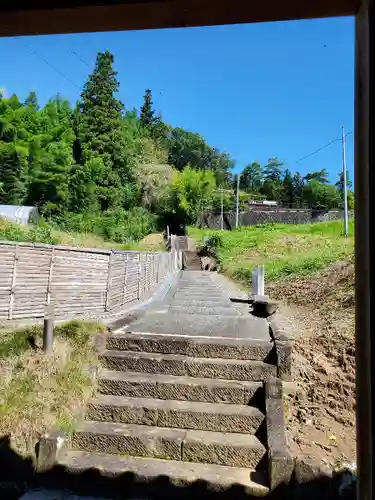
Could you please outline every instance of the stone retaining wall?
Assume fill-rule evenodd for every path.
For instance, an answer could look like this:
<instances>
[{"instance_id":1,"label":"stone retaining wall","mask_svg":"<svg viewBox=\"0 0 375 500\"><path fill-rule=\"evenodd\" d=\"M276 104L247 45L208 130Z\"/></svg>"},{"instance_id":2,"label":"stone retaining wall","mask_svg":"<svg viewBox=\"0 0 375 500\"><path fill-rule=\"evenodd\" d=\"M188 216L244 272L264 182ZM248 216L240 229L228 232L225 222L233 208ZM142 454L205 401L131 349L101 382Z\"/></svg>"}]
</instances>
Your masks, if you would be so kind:
<instances>
[{"instance_id":1,"label":"stone retaining wall","mask_svg":"<svg viewBox=\"0 0 375 500\"><path fill-rule=\"evenodd\" d=\"M303 224L315 222L320 222L343 219L343 210L323 210L301 209L275 208L270 209L254 209L247 212L241 212L239 215L239 226L250 226L271 223L294 224ZM202 215L199 226L213 229L220 229L221 219L220 213L209 213ZM224 215L224 228L229 230L235 228L236 215L235 212L226 212ZM354 210L349 211L349 218L354 218Z\"/></svg>"}]
</instances>

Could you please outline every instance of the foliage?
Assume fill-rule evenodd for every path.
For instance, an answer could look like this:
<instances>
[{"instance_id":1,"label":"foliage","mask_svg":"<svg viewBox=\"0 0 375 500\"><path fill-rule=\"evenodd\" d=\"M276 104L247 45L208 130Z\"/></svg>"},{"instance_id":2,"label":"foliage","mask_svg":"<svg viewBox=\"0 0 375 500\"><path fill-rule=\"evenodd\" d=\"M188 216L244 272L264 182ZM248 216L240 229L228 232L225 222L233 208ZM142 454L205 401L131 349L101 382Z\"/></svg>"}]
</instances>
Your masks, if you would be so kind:
<instances>
[{"instance_id":1,"label":"foliage","mask_svg":"<svg viewBox=\"0 0 375 500\"><path fill-rule=\"evenodd\" d=\"M352 260L354 253L354 222L349 220L349 238L343 237L343 221L337 221L320 223L296 225L271 224L258 227L254 226L241 228L231 231L215 231L190 228L189 235L199 241L204 242L204 238L220 236L222 243L217 249L218 259L225 273L244 283L248 288L251 278L251 271L255 265L265 264L266 281L312 273L333 262L341 260Z\"/></svg>"},{"instance_id":2,"label":"foliage","mask_svg":"<svg viewBox=\"0 0 375 500\"><path fill-rule=\"evenodd\" d=\"M196 223L200 214L206 209L211 207L215 195L216 185L214 173L209 171L195 169L187 165L181 172L175 171L172 177L172 182L169 191L169 195L167 199L167 209L175 213L183 213L190 222Z\"/></svg>"},{"instance_id":3,"label":"foliage","mask_svg":"<svg viewBox=\"0 0 375 500\"><path fill-rule=\"evenodd\" d=\"M220 151L208 143L200 134L165 123L154 107L151 89L146 89L141 109L126 109L118 97L119 87L113 53L98 52L94 69L88 77L78 102L73 106L59 94L40 107L37 94L32 90L22 102L15 94L8 97L0 93L0 203L35 205L56 230L92 232L93 237L110 239L121 244L131 244L162 223L172 226L196 222L200 213L205 209L220 210L222 198L225 211L235 207L235 192L236 182L232 173L235 162L228 153ZM250 199L259 197L297 206L342 207L343 181L341 177L334 187L328 182L326 169L302 177L298 172L293 174L286 169L278 158L270 158L264 167L255 161L246 166L240 177L240 210L245 210ZM353 206L353 193L348 189L349 206ZM222 195L216 187L225 189Z\"/></svg>"}]
</instances>

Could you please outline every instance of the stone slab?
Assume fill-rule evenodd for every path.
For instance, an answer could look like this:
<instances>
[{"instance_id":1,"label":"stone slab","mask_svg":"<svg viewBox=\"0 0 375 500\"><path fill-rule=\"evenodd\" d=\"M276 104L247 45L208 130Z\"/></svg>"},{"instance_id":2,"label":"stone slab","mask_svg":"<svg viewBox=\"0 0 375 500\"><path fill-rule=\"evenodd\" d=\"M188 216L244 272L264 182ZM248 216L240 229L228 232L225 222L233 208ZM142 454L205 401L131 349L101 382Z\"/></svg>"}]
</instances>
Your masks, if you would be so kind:
<instances>
[{"instance_id":1,"label":"stone slab","mask_svg":"<svg viewBox=\"0 0 375 500\"><path fill-rule=\"evenodd\" d=\"M114 454L118 454L180 460L181 456L182 443L186 435L186 431L175 429L161 429L157 427L142 425L125 424L106 422L84 421L74 433L72 437L72 448L86 451L103 452Z\"/></svg>"},{"instance_id":2,"label":"stone slab","mask_svg":"<svg viewBox=\"0 0 375 500\"><path fill-rule=\"evenodd\" d=\"M209 316L190 314L181 314L167 313L169 314L150 313L150 314L133 322L129 326L129 331L142 333L143 332L178 335L195 336L224 337L267 340L270 339L268 323L265 319L256 318L251 316L246 317Z\"/></svg>"},{"instance_id":3,"label":"stone slab","mask_svg":"<svg viewBox=\"0 0 375 500\"><path fill-rule=\"evenodd\" d=\"M257 408L243 405L185 401L156 399L107 395L100 395L90 401L87 410L87 416L90 420L119 422L123 423L185 429L194 429L221 432L234 432L248 434L255 434L264 420L264 414Z\"/></svg>"},{"instance_id":4,"label":"stone slab","mask_svg":"<svg viewBox=\"0 0 375 500\"><path fill-rule=\"evenodd\" d=\"M174 314L192 314L207 315L212 316L210 315L231 316L242 316L235 308L226 308L215 306L211 307L205 306L190 306L184 307L176 306L172 303L170 307L170 311Z\"/></svg>"},{"instance_id":5,"label":"stone slab","mask_svg":"<svg viewBox=\"0 0 375 500\"><path fill-rule=\"evenodd\" d=\"M265 485L266 479L263 475L242 467L235 468L216 465L164 460L149 458L115 456L103 453L90 453L78 451L70 451L61 463L71 472L80 472L92 468L100 470L101 474L107 475L111 477L120 475L129 472L134 474L137 482L149 482L162 476L167 478L174 486L184 486L193 484L199 480L208 483L209 487L217 491L224 491L233 485L240 485L245 489L247 494L262 496L268 493L268 489ZM258 480L252 480L255 476Z\"/></svg>"},{"instance_id":6,"label":"stone slab","mask_svg":"<svg viewBox=\"0 0 375 500\"><path fill-rule=\"evenodd\" d=\"M262 382L243 382L224 380L220 380L190 377L179 377L168 375L139 373L135 372L123 372L107 370L103 370L98 381L99 391L103 394L136 397L167 399L216 403L249 404L254 395L263 390L263 386Z\"/></svg>"},{"instance_id":7,"label":"stone slab","mask_svg":"<svg viewBox=\"0 0 375 500\"><path fill-rule=\"evenodd\" d=\"M276 376L276 366L258 361L239 360L215 358L195 358L186 356L169 354L161 355L153 353L138 353L123 351L113 351L111 350L104 353L100 358L105 368L112 370L143 372L149 373L206 378L214 378L230 380L255 381L259 381L266 380L271 377Z\"/></svg>"},{"instance_id":8,"label":"stone slab","mask_svg":"<svg viewBox=\"0 0 375 500\"><path fill-rule=\"evenodd\" d=\"M208 307L206 308L216 307L232 309L234 307L229 300L224 299L220 301L213 301L209 298L198 300L189 300L175 299L171 302L171 306L176 307Z\"/></svg>"},{"instance_id":9,"label":"stone slab","mask_svg":"<svg viewBox=\"0 0 375 500\"><path fill-rule=\"evenodd\" d=\"M264 456L266 451L264 447L254 435L164 428L140 425L100 422L86 421L81 424L72 436L72 448L84 451L144 457L158 458L191 462L206 463L236 467L256 468Z\"/></svg>"},{"instance_id":10,"label":"stone slab","mask_svg":"<svg viewBox=\"0 0 375 500\"><path fill-rule=\"evenodd\" d=\"M195 357L221 358L264 361L273 348L273 344L270 339L265 341L259 340L224 338L207 338L152 334L126 333L118 333L108 338L107 345L108 349L139 352L166 354L178 354Z\"/></svg>"},{"instance_id":11,"label":"stone slab","mask_svg":"<svg viewBox=\"0 0 375 500\"><path fill-rule=\"evenodd\" d=\"M281 485L288 485L291 480L294 468L294 461L288 450L285 428L283 389L282 381L277 378L270 378L265 384L266 421L268 452L268 465L270 486L273 491Z\"/></svg>"},{"instance_id":12,"label":"stone slab","mask_svg":"<svg viewBox=\"0 0 375 500\"><path fill-rule=\"evenodd\" d=\"M183 446L183 460L194 462L200 462L237 467L241 467L256 468L265 455L266 451L264 447L255 436L232 433L210 433L202 431L187 431Z\"/></svg>"}]
</instances>

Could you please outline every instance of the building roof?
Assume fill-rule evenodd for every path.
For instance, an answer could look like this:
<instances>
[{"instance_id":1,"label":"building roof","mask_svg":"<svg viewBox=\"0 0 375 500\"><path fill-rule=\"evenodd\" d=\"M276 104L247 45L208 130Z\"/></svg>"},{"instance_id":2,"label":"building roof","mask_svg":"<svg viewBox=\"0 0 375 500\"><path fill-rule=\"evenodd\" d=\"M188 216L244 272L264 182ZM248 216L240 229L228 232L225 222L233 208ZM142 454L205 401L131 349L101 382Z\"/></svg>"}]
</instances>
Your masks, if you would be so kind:
<instances>
[{"instance_id":1,"label":"building roof","mask_svg":"<svg viewBox=\"0 0 375 500\"><path fill-rule=\"evenodd\" d=\"M7 205L6 205L0 205L0 217L6 218L10 220L25 224L29 223L31 218L39 216L38 209L32 206Z\"/></svg>"}]
</instances>

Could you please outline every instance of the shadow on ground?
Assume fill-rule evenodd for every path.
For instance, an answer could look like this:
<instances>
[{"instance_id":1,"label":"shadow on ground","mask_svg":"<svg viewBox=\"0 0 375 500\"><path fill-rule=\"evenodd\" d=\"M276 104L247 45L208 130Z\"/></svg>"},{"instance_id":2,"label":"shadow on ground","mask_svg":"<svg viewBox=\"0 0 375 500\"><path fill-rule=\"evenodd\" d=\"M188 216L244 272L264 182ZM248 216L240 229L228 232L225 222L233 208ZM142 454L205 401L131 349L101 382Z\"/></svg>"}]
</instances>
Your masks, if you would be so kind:
<instances>
[{"instance_id":1,"label":"shadow on ground","mask_svg":"<svg viewBox=\"0 0 375 500\"><path fill-rule=\"evenodd\" d=\"M148 481L129 472L111 477L105 476L98 469L91 469L78 473L74 473L61 466L56 466L51 470L45 473L36 473L31 458L23 458L11 449L9 437L2 437L0 441L0 499L5 500L15 500L21 497L25 491L41 488L45 488L53 490L68 490L71 494L112 499L183 500L250 500L255 497L249 495L241 485L235 485L224 491L213 491L205 481L198 481L190 485L178 485L172 484L168 476L160 476ZM273 500L324 500L356 500L355 490L348 491L343 495L339 495L338 490L340 478L336 477L332 478L322 477L302 484L297 484L295 480L288 486L283 486L270 493L266 497Z\"/></svg>"}]
</instances>

